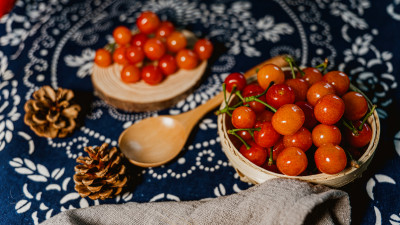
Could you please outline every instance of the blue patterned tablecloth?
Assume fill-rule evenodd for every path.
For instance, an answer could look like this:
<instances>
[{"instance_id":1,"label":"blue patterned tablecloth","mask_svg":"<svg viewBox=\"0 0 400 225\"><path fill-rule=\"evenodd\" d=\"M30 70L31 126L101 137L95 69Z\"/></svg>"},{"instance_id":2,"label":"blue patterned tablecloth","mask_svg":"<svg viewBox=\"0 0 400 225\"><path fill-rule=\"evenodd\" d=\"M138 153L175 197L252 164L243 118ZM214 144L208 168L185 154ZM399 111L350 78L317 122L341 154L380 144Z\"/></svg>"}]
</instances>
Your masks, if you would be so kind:
<instances>
[{"instance_id":1,"label":"blue patterned tablecloth","mask_svg":"<svg viewBox=\"0 0 400 225\"><path fill-rule=\"evenodd\" d=\"M35 1L19 0L11 13L0 19L0 224L36 224L64 210L111 203L195 200L227 195L246 189L251 186L241 181L221 150L217 130L216 118L211 112L199 122L186 146L176 160L162 167L144 169L131 166L128 172L136 176L133 184L117 197L103 201L81 198L75 190L73 180L75 159L82 154L84 146L95 146L106 142L116 147L119 134L138 119L164 114L177 114L194 108L207 100L221 90L221 83L227 74L246 70L272 56L284 53L292 54L304 65L317 65L326 58L330 59L329 69L343 70L349 75L353 83L366 93L378 107L382 127L381 140L372 163L360 179L342 188L349 193L352 207L352 220L354 224L400 224L400 123L398 118L400 98L399 76L400 66L400 2L396 0L352 0L344 1L326 0L308 1L304 0L236 1L222 0L214 1L162 0L145 1L117 0L89 0L85 1L63 0ZM207 37L215 43L217 57L211 61L203 83L187 98L167 110L141 113L128 113L111 107L95 95L90 78L95 50L103 46L111 40L112 29L122 24L134 29L136 17L144 10L154 11L163 19L169 19L179 27L192 30L196 35ZM72 89L87 106L84 124L69 137L62 139L50 139L37 137L23 121L24 113L23 106L35 90L44 85Z\"/></svg>"}]
</instances>

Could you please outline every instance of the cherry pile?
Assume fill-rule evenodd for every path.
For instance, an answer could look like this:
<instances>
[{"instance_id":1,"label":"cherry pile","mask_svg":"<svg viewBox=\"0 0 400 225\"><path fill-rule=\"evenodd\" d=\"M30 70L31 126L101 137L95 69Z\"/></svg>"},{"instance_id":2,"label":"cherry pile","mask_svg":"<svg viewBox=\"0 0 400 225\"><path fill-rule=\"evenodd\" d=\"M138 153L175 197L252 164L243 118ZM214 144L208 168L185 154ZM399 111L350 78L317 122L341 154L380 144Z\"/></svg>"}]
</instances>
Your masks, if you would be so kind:
<instances>
[{"instance_id":1,"label":"cherry pile","mask_svg":"<svg viewBox=\"0 0 400 225\"><path fill-rule=\"evenodd\" d=\"M335 174L340 172L349 165L358 167L357 160L364 152L372 138L372 129L366 121L373 113L375 106L369 107L367 100L362 93L350 89L350 78L343 71L325 71L327 67L327 61L315 67L299 68L292 57L288 56L284 59L290 64L290 70L284 71L279 67L273 64L266 64L257 70L257 81L249 84L242 73L232 73L227 76L223 84L226 107L217 111L217 114L225 113L229 115L234 128L227 131L242 142L239 152L250 161L256 165L271 171L291 176L306 175L318 173ZM239 101L229 105L234 92Z\"/></svg>"},{"instance_id":2,"label":"cherry pile","mask_svg":"<svg viewBox=\"0 0 400 225\"><path fill-rule=\"evenodd\" d=\"M94 62L101 67L107 67L114 63L122 65L121 76L122 81L126 83L134 83L142 80L148 84L153 85L159 84L165 77L173 74L179 69L183 69L190 70L196 68L200 60L206 60L211 56L213 49L213 44L208 40L203 38L196 41L192 50L187 47L187 39L181 31L175 29L175 26L169 21L160 21L159 17L153 12L146 11L141 13L136 22L138 32L134 34L125 26L118 26L113 31L114 43L96 51Z\"/></svg>"}]
</instances>

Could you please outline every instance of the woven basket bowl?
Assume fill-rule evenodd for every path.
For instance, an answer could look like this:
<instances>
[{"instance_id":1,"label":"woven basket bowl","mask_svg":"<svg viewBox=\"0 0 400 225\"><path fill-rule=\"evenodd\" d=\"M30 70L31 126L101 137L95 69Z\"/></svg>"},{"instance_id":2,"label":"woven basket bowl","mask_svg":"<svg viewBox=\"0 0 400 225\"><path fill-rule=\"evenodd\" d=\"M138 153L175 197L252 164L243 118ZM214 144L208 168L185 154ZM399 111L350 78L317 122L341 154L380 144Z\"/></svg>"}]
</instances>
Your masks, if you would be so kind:
<instances>
[{"instance_id":1,"label":"woven basket bowl","mask_svg":"<svg viewBox=\"0 0 400 225\"><path fill-rule=\"evenodd\" d=\"M232 165L239 175L241 180L245 182L249 182L255 184L263 183L264 181L275 178L285 178L296 179L316 184L322 184L327 186L336 188L341 187L351 182L357 178L362 176L363 173L371 162L378 144L380 133L380 123L378 115L376 111L368 118L368 122L372 130L372 138L364 154L359 158L358 162L360 166L359 168L355 168L348 165L344 170L336 174L332 175L322 173L305 176L289 176L272 172L264 169L252 163L241 154L238 149L241 145L241 142L235 137L227 133L228 130L234 128L231 122L229 115L225 114L218 115L218 132L223 152L224 152ZM231 105L238 100L236 96L232 96L231 101L228 103ZM256 80L256 76L254 75L247 80L250 82ZM349 89L359 91L361 91L351 84ZM219 108L221 109L225 107L224 101ZM367 99L367 100L371 107L371 102Z\"/></svg>"}]
</instances>

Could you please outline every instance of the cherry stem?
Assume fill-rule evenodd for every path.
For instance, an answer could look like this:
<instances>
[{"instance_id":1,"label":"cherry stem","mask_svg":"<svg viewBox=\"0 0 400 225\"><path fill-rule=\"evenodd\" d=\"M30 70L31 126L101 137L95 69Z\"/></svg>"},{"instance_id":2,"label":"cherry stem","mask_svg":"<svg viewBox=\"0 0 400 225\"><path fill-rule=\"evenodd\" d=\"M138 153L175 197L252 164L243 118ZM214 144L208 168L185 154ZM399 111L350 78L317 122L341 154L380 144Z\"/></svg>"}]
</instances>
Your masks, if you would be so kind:
<instances>
[{"instance_id":1,"label":"cherry stem","mask_svg":"<svg viewBox=\"0 0 400 225\"><path fill-rule=\"evenodd\" d=\"M115 41L114 43L108 43L104 48L112 54L115 50L116 46L116 45Z\"/></svg>"},{"instance_id":2,"label":"cherry stem","mask_svg":"<svg viewBox=\"0 0 400 225\"><path fill-rule=\"evenodd\" d=\"M286 60L289 64L292 70L292 75L293 79L296 78L295 75L294 71L293 66L298 70L302 77L305 75L304 71L299 68L299 66L298 66L293 58L293 57L290 56L286 56L285 58L285 62Z\"/></svg>"},{"instance_id":3,"label":"cherry stem","mask_svg":"<svg viewBox=\"0 0 400 225\"><path fill-rule=\"evenodd\" d=\"M230 116L232 116L232 114L228 111L233 110L237 107L229 107L229 104L228 104L231 98L232 94L232 93L236 88L235 84L232 89L232 91L229 96L227 100L226 95L226 85L224 82L222 85L224 96L225 107L222 109L215 112L215 115L219 115L225 113L226 113Z\"/></svg>"},{"instance_id":4,"label":"cherry stem","mask_svg":"<svg viewBox=\"0 0 400 225\"><path fill-rule=\"evenodd\" d=\"M347 154L349 157L351 166L355 168L359 168L360 166L358 162L356 161L358 160L355 160L350 152L346 149L344 149Z\"/></svg>"},{"instance_id":5,"label":"cherry stem","mask_svg":"<svg viewBox=\"0 0 400 225\"><path fill-rule=\"evenodd\" d=\"M322 67L321 73L324 73L325 69L326 70L328 63L328 58L325 58L324 62L316 66L316 68L321 68Z\"/></svg>"},{"instance_id":6,"label":"cherry stem","mask_svg":"<svg viewBox=\"0 0 400 225\"><path fill-rule=\"evenodd\" d=\"M237 134L235 133L237 132L233 131L235 129L232 129L227 131L229 135L230 134L234 135L236 138L237 138L245 145L247 150L251 148L251 146L241 137Z\"/></svg>"},{"instance_id":7,"label":"cherry stem","mask_svg":"<svg viewBox=\"0 0 400 225\"><path fill-rule=\"evenodd\" d=\"M294 61L291 57L287 56L286 58L285 56L285 62L286 60L289 64L291 69L292 74L292 78L295 79L296 77L295 70L294 72L294 67L293 65Z\"/></svg>"},{"instance_id":8,"label":"cherry stem","mask_svg":"<svg viewBox=\"0 0 400 225\"><path fill-rule=\"evenodd\" d=\"M358 128L359 131L361 131L363 127L364 124L367 120L373 113L376 107L376 105L373 105L373 106L369 113L365 115L362 121L362 122Z\"/></svg>"},{"instance_id":9,"label":"cherry stem","mask_svg":"<svg viewBox=\"0 0 400 225\"><path fill-rule=\"evenodd\" d=\"M358 135L358 131L350 121L350 123L346 121L346 120L342 118L341 120L343 125L345 126L352 131L353 134Z\"/></svg>"},{"instance_id":10,"label":"cherry stem","mask_svg":"<svg viewBox=\"0 0 400 225\"><path fill-rule=\"evenodd\" d=\"M273 159L273 147L270 147L270 154L268 162L268 166L272 166L274 164Z\"/></svg>"},{"instance_id":11,"label":"cherry stem","mask_svg":"<svg viewBox=\"0 0 400 225\"><path fill-rule=\"evenodd\" d=\"M259 128L243 128L231 129L227 132L232 131L230 132L244 131L248 131L253 138L254 138L254 131L259 131L261 130L260 126Z\"/></svg>"},{"instance_id":12,"label":"cherry stem","mask_svg":"<svg viewBox=\"0 0 400 225\"><path fill-rule=\"evenodd\" d=\"M274 83L272 80L267 88L268 89L265 89L263 93L260 94L255 96L243 97L240 92L241 91L236 91L236 93L235 94L240 98L242 102L250 102L255 101L260 103L269 108L271 111L276 112L277 110L273 107L265 102L259 99L259 97L260 97L266 94L266 93L269 89Z\"/></svg>"}]
</instances>

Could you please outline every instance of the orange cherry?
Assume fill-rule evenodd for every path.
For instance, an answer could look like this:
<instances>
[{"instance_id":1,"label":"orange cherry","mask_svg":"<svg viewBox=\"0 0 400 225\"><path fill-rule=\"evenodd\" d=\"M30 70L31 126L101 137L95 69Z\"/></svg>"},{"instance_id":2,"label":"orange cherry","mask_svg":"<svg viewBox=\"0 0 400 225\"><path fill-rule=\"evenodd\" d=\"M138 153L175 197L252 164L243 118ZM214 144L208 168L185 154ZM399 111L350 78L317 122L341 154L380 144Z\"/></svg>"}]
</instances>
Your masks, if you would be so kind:
<instances>
[{"instance_id":1,"label":"orange cherry","mask_svg":"<svg viewBox=\"0 0 400 225\"><path fill-rule=\"evenodd\" d=\"M315 146L318 147L323 146L321 145L330 143L335 145L339 145L341 142L341 132L337 126L332 125L318 124L312 131L312 140Z\"/></svg>"},{"instance_id":2,"label":"orange cherry","mask_svg":"<svg viewBox=\"0 0 400 225\"><path fill-rule=\"evenodd\" d=\"M305 120L305 116L303 111L302 111L300 107L294 104L287 104L282 106L274 113L274 114L272 118L272 124L275 130L279 133L283 135L290 135L296 133L303 125Z\"/></svg>"},{"instance_id":3,"label":"orange cherry","mask_svg":"<svg viewBox=\"0 0 400 225\"><path fill-rule=\"evenodd\" d=\"M306 81L307 81L310 86L316 83L317 82L322 80L323 76L321 72L317 69L312 67L308 67L301 70L304 72L304 76L302 78Z\"/></svg>"},{"instance_id":4,"label":"orange cherry","mask_svg":"<svg viewBox=\"0 0 400 225\"><path fill-rule=\"evenodd\" d=\"M286 148L287 147L297 147L301 149L305 152L311 147L313 143L312 138L311 132L307 129L303 127L301 127L297 132L291 135L285 135L283 138L283 142Z\"/></svg>"},{"instance_id":5,"label":"orange cherry","mask_svg":"<svg viewBox=\"0 0 400 225\"><path fill-rule=\"evenodd\" d=\"M273 64L264 64L257 73L257 79L259 84L263 89L267 89L270 84L273 81L275 85L276 84L280 84L284 82L285 80L285 75L281 68Z\"/></svg>"},{"instance_id":6,"label":"orange cherry","mask_svg":"<svg viewBox=\"0 0 400 225\"><path fill-rule=\"evenodd\" d=\"M196 54L191 50L187 49L183 49L179 51L176 56L176 61L179 68L189 70L194 69L198 64L198 58Z\"/></svg>"},{"instance_id":7,"label":"orange cherry","mask_svg":"<svg viewBox=\"0 0 400 225\"><path fill-rule=\"evenodd\" d=\"M321 123L329 125L332 125L336 123L340 120L344 113L345 107L343 100L341 98L334 94L329 94L322 97L315 106L314 109L314 114L316 119Z\"/></svg>"},{"instance_id":8,"label":"orange cherry","mask_svg":"<svg viewBox=\"0 0 400 225\"><path fill-rule=\"evenodd\" d=\"M112 62L112 57L110 52L104 49L100 49L96 50L96 51L94 60L95 64L101 67L108 67Z\"/></svg>"},{"instance_id":9,"label":"orange cherry","mask_svg":"<svg viewBox=\"0 0 400 225\"><path fill-rule=\"evenodd\" d=\"M187 42L186 38L182 33L178 31L173 31L168 37L166 43L168 50L172 52L177 52L185 48L187 44Z\"/></svg>"},{"instance_id":10,"label":"orange cherry","mask_svg":"<svg viewBox=\"0 0 400 225\"><path fill-rule=\"evenodd\" d=\"M281 172L286 175L291 176L296 176L304 172L308 165L308 160L306 155L302 149L295 147L289 147L287 148L286 148L278 155L276 163L279 170Z\"/></svg>"},{"instance_id":11,"label":"orange cherry","mask_svg":"<svg viewBox=\"0 0 400 225\"><path fill-rule=\"evenodd\" d=\"M307 101L313 106L315 106L318 100L324 96L328 94L335 94L335 90L333 86L327 82L323 81L320 81L315 83L308 89L307 94Z\"/></svg>"},{"instance_id":12,"label":"orange cherry","mask_svg":"<svg viewBox=\"0 0 400 225\"><path fill-rule=\"evenodd\" d=\"M349 78L344 72L340 71L330 71L323 76L323 80L329 83L334 86L335 90L337 95L341 96L347 92L349 88L350 82Z\"/></svg>"},{"instance_id":13,"label":"orange cherry","mask_svg":"<svg viewBox=\"0 0 400 225\"><path fill-rule=\"evenodd\" d=\"M113 36L116 43L120 45L125 45L129 43L130 43L132 37L132 33L131 32L127 27L123 26L117 26L113 31Z\"/></svg>"},{"instance_id":14,"label":"orange cherry","mask_svg":"<svg viewBox=\"0 0 400 225\"><path fill-rule=\"evenodd\" d=\"M344 101L345 107L344 117L352 121L361 119L367 112L368 110L368 104L364 96L357 92L352 91L348 92L342 96L342 100Z\"/></svg>"},{"instance_id":15,"label":"orange cherry","mask_svg":"<svg viewBox=\"0 0 400 225\"><path fill-rule=\"evenodd\" d=\"M315 151L314 158L315 162L318 169L320 171L323 173L330 174L335 174L340 172L346 167L347 163L347 159L345 151L338 145L328 144L324 144Z\"/></svg>"}]
</instances>

